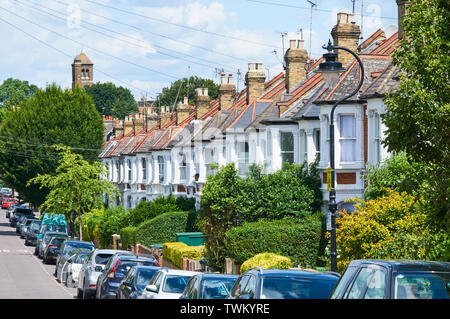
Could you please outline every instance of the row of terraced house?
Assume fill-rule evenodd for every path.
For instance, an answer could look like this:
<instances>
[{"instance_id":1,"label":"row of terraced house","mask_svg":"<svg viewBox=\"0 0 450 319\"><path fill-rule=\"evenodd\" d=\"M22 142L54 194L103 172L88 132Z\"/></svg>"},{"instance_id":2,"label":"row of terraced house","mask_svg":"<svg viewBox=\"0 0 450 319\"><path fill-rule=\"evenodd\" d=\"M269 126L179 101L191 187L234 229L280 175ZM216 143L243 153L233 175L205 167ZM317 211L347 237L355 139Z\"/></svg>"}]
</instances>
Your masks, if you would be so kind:
<instances>
[{"instance_id":1,"label":"row of terraced house","mask_svg":"<svg viewBox=\"0 0 450 319\"><path fill-rule=\"evenodd\" d=\"M313 72L322 61L309 58L302 39L293 38L285 55L285 71L267 81L262 63L248 63L244 89L237 93L233 74L222 74L218 99L210 100L207 88L199 88L194 103L189 104L187 97L176 105L174 112L163 106L159 113L149 105L143 105L140 112L121 121L109 118L104 119L111 129L100 157L109 169L106 178L119 187L120 195L112 205L123 205L126 209L134 207L141 201L148 201L162 195L187 196L196 198L198 203L208 175L214 174L218 167L234 162L241 176L245 176L251 164L263 165L267 174L281 169L283 162L298 163L311 163L318 159L318 166L321 172L324 207L326 207L328 198L326 169L329 165L329 122L332 103L353 91L357 86L361 75L358 63L351 55L343 51L338 53L338 58L346 69L332 86L323 82L321 74ZM364 83L359 93L337 108L335 114L336 123L335 128L336 188L338 208L352 209L352 203L343 202L346 198L363 197L365 185L363 177L368 163L375 164L391 156L381 143L386 130L380 118L385 111L383 97L390 92L394 92L398 84L398 69L393 65L391 55L399 42L399 32L389 34L380 29L360 44L360 27L355 23L353 14L337 13L337 22L331 33L335 45L345 46L358 53L365 69Z\"/></svg>"}]
</instances>

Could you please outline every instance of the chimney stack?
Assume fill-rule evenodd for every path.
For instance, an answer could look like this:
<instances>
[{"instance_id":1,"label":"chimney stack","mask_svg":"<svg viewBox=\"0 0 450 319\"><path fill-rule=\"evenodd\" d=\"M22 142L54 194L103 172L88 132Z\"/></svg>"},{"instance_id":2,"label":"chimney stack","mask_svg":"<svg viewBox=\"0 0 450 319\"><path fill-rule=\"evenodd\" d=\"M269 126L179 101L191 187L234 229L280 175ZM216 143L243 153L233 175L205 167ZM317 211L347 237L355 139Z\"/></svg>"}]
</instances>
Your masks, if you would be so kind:
<instances>
[{"instance_id":1,"label":"chimney stack","mask_svg":"<svg viewBox=\"0 0 450 319\"><path fill-rule=\"evenodd\" d=\"M198 119L202 117L206 112L208 112L210 104L210 98L208 94L208 88L197 88L196 91L196 98L195 102L196 112L196 119Z\"/></svg>"},{"instance_id":2,"label":"chimney stack","mask_svg":"<svg viewBox=\"0 0 450 319\"><path fill-rule=\"evenodd\" d=\"M158 125L158 117L153 107L149 107L147 110L146 121L146 130L148 131Z\"/></svg>"},{"instance_id":3,"label":"chimney stack","mask_svg":"<svg viewBox=\"0 0 450 319\"><path fill-rule=\"evenodd\" d=\"M162 106L160 112L161 119L160 122L160 128L162 128L168 124L171 120L171 114L168 106Z\"/></svg>"},{"instance_id":4,"label":"chimney stack","mask_svg":"<svg viewBox=\"0 0 450 319\"><path fill-rule=\"evenodd\" d=\"M178 125L188 118L190 109L190 107L188 103L188 96L184 96L184 98L183 102L179 102L176 107L176 119L177 125Z\"/></svg>"},{"instance_id":5,"label":"chimney stack","mask_svg":"<svg viewBox=\"0 0 450 319\"><path fill-rule=\"evenodd\" d=\"M264 93L265 73L263 69L263 63L248 63L248 71L245 78L246 82L247 90L247 104L250 104L254 100L258 98Z\"/></svg>"},{"instance_id":6,"label":"chimney stack","mask_svg":"<svg viewBox=\"0 0 450 319\"><path fill-rule=\"evenodd\" d=\"M129 134L129 133L133 131L133 122L130 116L126 116L123 124L123 128L124 132L123 131L124 136Z\"/></svg>"},{"instance_id":7,"label":"chimney stack","mask_svg":"<svg viewBox=\"0 0 450 319\"><path fill-rule=\"evenodd\" d=\"M406 14L406 8L410 5L410 1L408 0L396 0L398 8L398 38L401 40L403 37L404 32L403 25L402 27L404 17Z\"/></svg>"},{"instance_id":8,"label":"chimney stack","mask_svg":"<svg viewBox=\"0 0 450 319\"><path fill-rule=\"evenodd\" d=\"M221 76L221 83L218 89L219 93L219 108L222 110L227 110L233 105L234 99L236 92L236 86L235 86L232 74L228 74L227 78L226 74L222 73Z\"/></svg>"},{"instance_id":9,"label":"chimney stack","mask_svg":"<svg viewBox=\"0 0 450 319\"><path fill-rule=\"evenodd\" d=\"M357 53L361 31L359 26L355 24L354 18L354 14L344 13L337 13L337 24L333 28L331 32L332 38L333 36L334 46L342 46L347 48ZM345 51L341 50L335 50L338 55L338 61L341 62L344 67L348 66L354 59L353 55Z\"/></svg>"},{"instance_id":10,"label":"chimney stack","mask_svg":"<svg viewBox=\"0 0 450 319\"><path fill-rule=\"evenodd\" d=\"M285 68L286 70L286 75L285 80L286 86L286 90L288 93L292 92L292 89L306 78L307 74L306 70L306 66L308 59L308 54L304 47L304 40L296 39L290 39L290 46L286 53L284 57L286 64Z\"/></svg>"},{"instance_id":11,"label":"chimney stack","mask_svg":"<svg viewBox=\"0 0 450 319\"><path fill-rule=\"evenodd\" d=\"M115 137L119 137L119 136L123 135L124 131L123 121L117 119L114 126L114 135Z\"/></svg>"},{"instance_id":12,"label":"chimney stack","mask_svg":"<svg viewBox=\"0 0 450 319\"><path fill-rule=\"evenodd\" d=\"M144 129L144 120L143 116L139 113L137 117L138 118L133 118L133 123L134 135L138 134L140 132Z\"/></svg>"}]
</instances>

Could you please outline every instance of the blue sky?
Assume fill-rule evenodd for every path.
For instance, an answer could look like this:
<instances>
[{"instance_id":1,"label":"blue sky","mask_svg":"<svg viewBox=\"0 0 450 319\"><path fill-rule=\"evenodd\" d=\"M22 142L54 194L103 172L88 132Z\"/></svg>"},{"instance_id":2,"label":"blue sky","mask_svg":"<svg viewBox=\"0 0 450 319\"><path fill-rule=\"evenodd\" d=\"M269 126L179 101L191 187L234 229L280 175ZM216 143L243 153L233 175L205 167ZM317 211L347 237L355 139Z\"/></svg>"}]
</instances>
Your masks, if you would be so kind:
<instances>
[{"instance_id":1,"label":"blue sky","mask_svg":"<svg viewBox=\"0 0 450 319\"><path fill-rule=\"evenodd\" d=\"M10 77L26 80L41 87L54 82L66 89L71 86L71 64L75 55L81 51L85 52L94 63L94 81L104 82L109 81L129 88L138 100L143 94L154 98L162 89L178 78L194 75L219 80L218 72L234 73L236 80L240 71L242 80L238 84L242 90L248 62L263 62L267 77L271 78L281 72L283 55L282 34L285 34L285 50L289 38L300 36L298 30L302 29L306 47L312 57L320 57L325 51L320 47L328 41L332 27L336 24L336 12L352 12L352 0L312 0L316 5L313 11L312 31L310 44L310 4L305 0L230 0L224 1L202 0L78 0L0 0L0 34L3 46L0 55L0 82ZM395 0L355 0L356 22L361 26L361 9L364 14L362 27L364 40L379 28L393 32L397 23L397 8Z\"/></svg>"}]
</instances>

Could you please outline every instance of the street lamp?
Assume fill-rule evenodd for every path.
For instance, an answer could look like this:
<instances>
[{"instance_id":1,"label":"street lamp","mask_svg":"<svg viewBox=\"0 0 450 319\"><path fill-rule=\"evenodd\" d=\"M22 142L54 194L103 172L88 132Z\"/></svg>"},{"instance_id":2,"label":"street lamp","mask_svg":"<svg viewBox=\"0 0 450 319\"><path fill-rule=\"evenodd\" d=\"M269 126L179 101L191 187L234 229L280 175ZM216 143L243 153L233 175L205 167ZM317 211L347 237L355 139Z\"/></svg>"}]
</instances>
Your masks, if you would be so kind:
<instances>
[{"instance_id":1,"label":"street lamp","mask_svg":"<svg viewBox=\"0 0 450 319\"><path fill-rule=\"evenodd\" d=\"M335 183L335 150L334 127L334 113L337 106L344 101L357 94L362 86L364 79L364 67L358 55L349 49L341 46L333 46L329 40L328 45L324 45L323 48L329 51L323 55L325 62L320 63L318 69L315 70L316 73L321 73L327 87L331 87L335 85L340 74L345 70L340 62L336 61L338 55L332 50L343 50L348 52L354 56L358 62L360 67L360 81L358 87L351 93L335 102L332 107L330 117L330 164L331 172L329 171L331 178L331 188L329 192L329 203L328 207L331 214L331 228L330 232L331 250L331 271L337 271L337 258L336 235L336 213L337 209Z\"/></svg>"}]
</instances>

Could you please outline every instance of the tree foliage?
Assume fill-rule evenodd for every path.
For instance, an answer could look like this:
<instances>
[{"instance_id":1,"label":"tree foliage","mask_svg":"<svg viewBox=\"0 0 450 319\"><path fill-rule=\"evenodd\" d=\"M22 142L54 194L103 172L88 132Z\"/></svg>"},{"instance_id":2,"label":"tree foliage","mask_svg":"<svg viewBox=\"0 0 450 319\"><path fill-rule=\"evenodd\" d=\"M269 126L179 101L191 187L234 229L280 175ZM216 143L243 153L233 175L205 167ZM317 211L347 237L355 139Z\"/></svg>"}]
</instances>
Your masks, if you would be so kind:
<instances>
[{"instance_id":1,"label":"tree foliage","mask_svg":"<svg viewBox=\"0 0 450 319\"><path fill-rule=\"evenodd\" d=\"M45 201L41 206L42 210L58 214L64 214L67 220L72 220L73 214L79 219L79 235L81 241L83 237L83 226L81 217L85 213L102 207L103 193L112 200L119 193L116 187L110 182L102 178L107 174L107 169L104 163L98 162L89 162L83 159L81 155L72 153L68 147L62 146L56 146L56 150L60 153L61 157L57 168L55 174L40 174L28 182L28 185L37 184L50 190Z\"/></svg>"},{"instance_id":2,"label":"tree foliage","mask_svg":"<svg viewBox=\"0 0 450 319\"><path fill-rule=\"evenodd\" d=\"M212 101L218 97L218 86L213 80L200 78L196 76L192 76L189 78L185 78L178 80L174 82L168 87L163 88L161 93L158 98L155 104L159 106L172 106L180 101L183 101L183 97L187 95L191 104L195 101L196 94L195 89L198 88L208 88L208 94Z\"/></svg>"},{"instance_id":3,"label":"tree foliage","mask_svg":"<svg viewBox=\"0 0 450 319\"><path fill-rule=\"evenodd\" d=\"M137 113L139 110L136 102L130 90L121 86L117 88L112 82L102 83L97 83L85 88L86 93L91 96L98 112L102 115L113 116L114 118L123 119L127 116L133 113Z\"/></svg>"},{"instance_id":4,"label":"tree foliage","mask_svg":"<svg viewBox=\"0 0 450 319\"><path fill-rule=\"evenodd\" d=\"M388 110L382 117L387 127L387 135L384 143L390 151L406 151L413 161L427 163L430 167L429 174L432 182L430 185L435 217L445 223L450 230L449 202L450 182L450 129L450 84L449 80L450 62L450 9L449 2L444 0L412 0L403 21L404 37L399 46L393 54L393 63L401 69L399 89L394 94L384 99Z\"/></svg>"},{"instance_id":5,"label":"tree foliage","mask_svg":"<svg viewBox=\"0 0 450 319\"><path fill-rule=\"evenodd\" d=\"M60 144L71 147L72 151L82 155L84 159L91 161L97 159L104 140L104 127L101 117L95 109L92 99L81 88L76 88L72 91L64 90L54 84L49 86L44 90L38 89L35 94L28 99L22 101L16 110L7 113L0 128L0 173L5 184L17 190L24 201L37 205L43 203L48 192L46 188L40 189L38 185L31 185L27 186L27 182L39 174L53 174L58 166L59 154L51 145Z\"/></svg>"},{"instance_id":6,"label":"tree foliage","mask_svg":"<svg viewBox=\"0 0 450 319\"><path fill-rule=\"evenodd\" d=\"M342 271L352 259L403 259L449 261L450 237L446 231L438 229L428 222L427 214L422 209L421 203L424 198L417 198L404 192L399 193L389 189L386 196L364 202L354 198L357 203L355 212L351 213L343 212L341 218L337 218L337 243L339 256L338 267Z\"/></svg>"},{"instance_id":7,"label":"tree foliage","mask_svg":"<svg viewBox=\"0 0 450 319\"><path fill-rule=\"evenodd\" d=\"M367 173L364 177L367 184L364 194L365 200L372 199L388 195L387 188L399 192L404 192L411 194L419 193L429 187L428 176L428 168L426 164L413 162L409 156L404 152L400 152L382 162L372 165L368 164Z\"/></svg>"},{"instance_id":8,"label":"tree foliage","mask_svg":"<svg viewBox=\"0 0 450 319\"><path fill-rule=\"evenodd\" d=\"M22 81L18 79L8 78L0 85L0 123L5 115L6 111L10 110L14 107L19 105L22 101L30 97L35 94L38 89L37 85L30 84L26 81Z\"/></svg>"},{"instance_id":9,"label":"tree foliage","mask_svg":"<svg viewBox=\"0 0 450 319\"><path fill-rule=\"evenodd\" d=\"M286 163L280 171L270 174L264 174L261 168L255 166L251 167L249 177L241 178L233 164L221 167L215 175L208 176L207 182L202 190L200 227L205 235L205 243L208 261L210 265L219 269L223 269L223 261L226 256L225 241L225 234L228 230L245 222L253 222L260 219L275 220L282 219L286 217L303 218L319 210L322 202L322 196L320 191L321 181L315 165L307 166L307 164L299 165Z\"/></svg>"}]
</instances>

